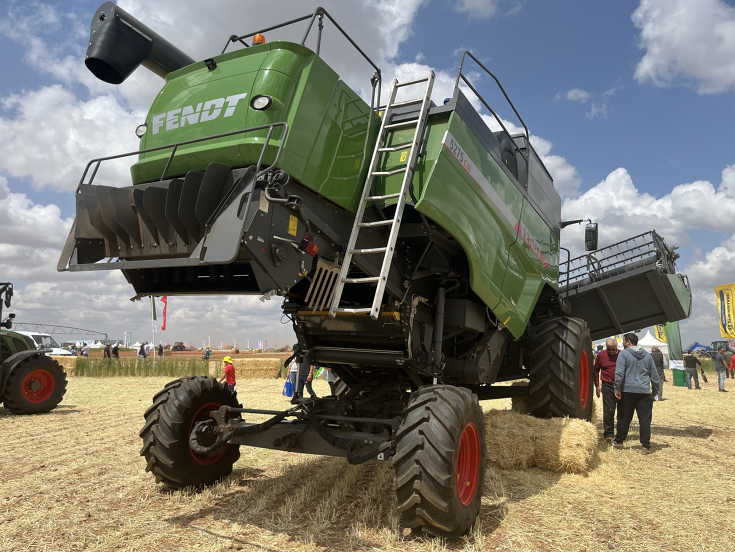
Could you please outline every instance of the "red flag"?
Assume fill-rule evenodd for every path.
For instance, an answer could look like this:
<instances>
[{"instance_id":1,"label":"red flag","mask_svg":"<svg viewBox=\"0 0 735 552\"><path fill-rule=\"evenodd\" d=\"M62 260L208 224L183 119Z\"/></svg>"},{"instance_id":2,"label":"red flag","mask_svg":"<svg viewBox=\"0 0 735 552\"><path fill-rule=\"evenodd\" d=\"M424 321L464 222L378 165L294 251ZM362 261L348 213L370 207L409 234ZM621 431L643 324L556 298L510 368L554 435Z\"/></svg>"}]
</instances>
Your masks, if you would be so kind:
<instances>
[{"instance_id":1,"label":"red flag","mask_svg":"<svg viewBox=\"0 0 735 552\"><path fill-rule=\"evenodd\" d=\"M164 303L163 312L163 320L161 328L162 331L165 331L166 327L167 304L167 296L162 296L164 297L161 297L160 301Z\"/></svg>"}]
</instances>

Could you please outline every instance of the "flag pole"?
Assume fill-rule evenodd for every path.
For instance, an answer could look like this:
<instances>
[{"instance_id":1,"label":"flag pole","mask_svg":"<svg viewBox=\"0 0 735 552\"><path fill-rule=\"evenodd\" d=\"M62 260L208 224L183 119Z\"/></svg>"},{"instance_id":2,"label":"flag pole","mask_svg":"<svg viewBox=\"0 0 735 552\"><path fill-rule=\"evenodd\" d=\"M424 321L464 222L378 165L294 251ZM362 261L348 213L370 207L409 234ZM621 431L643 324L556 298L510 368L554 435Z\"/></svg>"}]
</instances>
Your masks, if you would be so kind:
<instances>
[{"instance_id":1,"label":"flag pole","mask_svg":"<svg viewBox=\"0 0 735 552\"><path fill-rule=\"evenodd\" d=\"M155 370L156 357L155 336L156 329L155 326L156 319L155 302L154 297L151 294L152 320L152 343L151 341L152 346L153 366Z\"/></svg>"}]
</instances>

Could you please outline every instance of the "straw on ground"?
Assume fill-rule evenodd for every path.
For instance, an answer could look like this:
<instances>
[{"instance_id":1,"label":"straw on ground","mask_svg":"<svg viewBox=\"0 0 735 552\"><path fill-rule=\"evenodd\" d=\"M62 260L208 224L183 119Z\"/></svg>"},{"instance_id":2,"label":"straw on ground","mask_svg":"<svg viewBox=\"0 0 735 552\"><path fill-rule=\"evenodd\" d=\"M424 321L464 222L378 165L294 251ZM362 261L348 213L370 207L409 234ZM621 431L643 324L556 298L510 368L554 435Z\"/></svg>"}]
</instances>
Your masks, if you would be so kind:
<instances>
[{"instance_id":1,"label":"straw on ground","mask_svg":"<svg viewBox=\"0 0 735 552\"><path fill-rule=\"evenodd\" d=\"M283 550L308 551L403 550L626 551L732 551L735 540L735 431L735 415L730 394L717 393L711 379L701 392L665 386L666 402L654 404L653 455L640 456L635 423L624 450L601 451L591 468L579 474L561 474L538 468L504 470L488 466L479 521L467 539L453 543L415 538L400 530L393 503L392 474L389 463L372 462L352 467L343 460L244 448L232 475L212 488L201 491L169 491L155 484L138 454L141 444L137 434L152 396L169 380L165 378L70 378L68 393L59 408L46 415L19 418L0 407L0 430L4 437L0 463L0 550L28 551L103 550ZM281 394L282 380L244 380L238 384L240 401L250 406L271 409L289 402ZM510 400L483 402L485 408L509 408ZM319 380L314 387L319 395L328 393L326 382Z\"/></svg>"}]
</instances>

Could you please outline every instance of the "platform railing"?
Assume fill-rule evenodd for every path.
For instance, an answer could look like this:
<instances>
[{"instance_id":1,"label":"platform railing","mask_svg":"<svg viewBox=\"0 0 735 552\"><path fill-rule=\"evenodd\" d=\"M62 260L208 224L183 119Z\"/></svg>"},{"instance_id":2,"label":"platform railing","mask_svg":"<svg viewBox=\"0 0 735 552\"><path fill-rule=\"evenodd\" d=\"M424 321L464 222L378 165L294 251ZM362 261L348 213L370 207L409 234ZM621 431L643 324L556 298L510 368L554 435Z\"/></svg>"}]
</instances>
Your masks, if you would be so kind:
<instances>
[{"instance_id":1,"label":"platform railing","mask_svg":"<svg viewBox=\"0 0 735 552\"><path fill-rule=\"evenodd\" d=\"M215 135L147 149L134 151L90 160L86 166L78 185L75 193L79 193L80 188L83 184L91 166L96 165L86 185L91 185L99 169L102 162L147 153L169 149L173 149L159 181L164 181L174 157L179 147L187 145L225 137L268 129L268 133L265 139L257 164L257 178L274 167L280 159L288 133L289 125L285 122L277 122L266 125L247 128ZM269 167L261 169L266 150L272 137L273 131L277 127L283 127L284 130L280 138L280 142L275 159Z\"/></svg>"},{"instance_id":2,"label":"platform railing","mask_svg":"<svg viewBox=\"0 0 735 552\"><path fill-rule=\"evenodd\" d=\"M460 81L464 82L490 112L496 120L513 144L517 152L521 154L526 164L526 186L528 185L530 170L529 155L523 152L509 132L496 112L476 89L463 72L464 65L466 56L470 58L486 73L493 78L520 122L524 128L528 151L530 151L530 134L526 125L498 78L488 69L469 51L465 51L462 56L455 82L455 92L459 87Z\"/></svg>"},{"instance_id":3,"label":"platform railing","mask_svg":"<svg viewBox=\"0 0 735 552\"><path fill-rule=\"evenodd\" d=\"M566 270L560 272L559 284L561 289L566 289L598 281L632 271L649 264L655 263L664 273L673 274L677 272L674 262L676 256L655 231L650 231L580 256L565 262Z\"/></svg>"}]
</instances>

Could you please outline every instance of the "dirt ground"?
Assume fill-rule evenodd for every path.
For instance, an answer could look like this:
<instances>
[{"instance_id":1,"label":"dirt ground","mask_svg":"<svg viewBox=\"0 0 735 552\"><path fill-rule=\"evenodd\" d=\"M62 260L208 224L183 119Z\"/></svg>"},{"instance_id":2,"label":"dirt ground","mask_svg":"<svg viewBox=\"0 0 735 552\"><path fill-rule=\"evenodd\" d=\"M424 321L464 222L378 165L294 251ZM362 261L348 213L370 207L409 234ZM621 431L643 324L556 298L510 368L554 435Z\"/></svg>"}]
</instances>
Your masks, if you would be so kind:
<instances>
[{"instance_id":1,"label":"dirt ground","mask_svg":"<svg viewBox=\"0 0 735 552\"><path fill-rule=\"evenodd\" d=\"M665 401L654 404L652 455L641 456L635 422L624 450L603 450L588 473L565 476L538 469L511 471L488 468L480 518L471 535L456 543L415 537L401 530L393 505L392 474L389 463L372 462L350 467L345 460L243 448L232 476L204 491L172 491L155 484L139 454L141 418L153 395L168 380L156 378L71 378L64 403L46 416L17 417L0 407L0 551L130 550L163 551L174 550L283 550L314 551L398 550L631 551L735 551L735 385L726 380L733 393L718 393L712 377L700 392L665 385ZM284 380L249 380L239 384L238 396L246 406L272 408L287 401L280 393ZM509 401L488 401L483 408L509 408ZM328 392L325 381L315 384L319 395Z\"/></svg>"}]
</instances>

